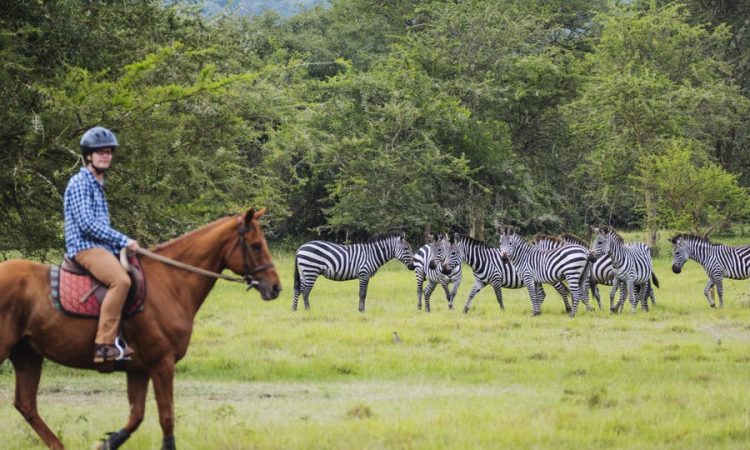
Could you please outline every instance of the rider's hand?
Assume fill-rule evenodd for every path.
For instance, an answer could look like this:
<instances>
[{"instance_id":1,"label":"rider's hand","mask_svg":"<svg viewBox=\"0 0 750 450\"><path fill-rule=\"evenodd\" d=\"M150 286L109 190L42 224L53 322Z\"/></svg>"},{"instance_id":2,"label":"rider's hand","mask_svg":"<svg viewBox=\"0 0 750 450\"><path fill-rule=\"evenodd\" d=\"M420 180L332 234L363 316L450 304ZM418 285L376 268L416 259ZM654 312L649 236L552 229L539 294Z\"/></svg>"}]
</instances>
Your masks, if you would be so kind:
<instances>
[{"instance_id":1,"label":"rider's hand","mask_svg":"<svg viewBox=\"0 0 750 450\"><path fill-rule=\"evenodd\" d=\"M137 241L130 239L129 239L126 245L126 247L131 253L135 253L139 248L139 245Z\"/></svg>"}]
</instances>

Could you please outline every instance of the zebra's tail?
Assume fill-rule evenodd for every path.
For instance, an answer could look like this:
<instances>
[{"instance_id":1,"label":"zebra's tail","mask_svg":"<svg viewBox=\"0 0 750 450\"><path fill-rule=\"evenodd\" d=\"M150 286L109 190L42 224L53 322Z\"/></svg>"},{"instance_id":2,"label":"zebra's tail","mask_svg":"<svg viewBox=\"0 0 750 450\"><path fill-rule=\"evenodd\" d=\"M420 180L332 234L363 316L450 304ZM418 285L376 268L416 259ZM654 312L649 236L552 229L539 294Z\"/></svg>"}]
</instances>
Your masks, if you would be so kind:
<instances>
[{"instance_id":1,"label":"zebra's tail","mask_svg":"<svg viewBox=\"0 0 750 450\"><path fill-rule=\"evenodd\" d=\"M591 278L592 273L592 268L593 266L589 258L586 258L585 266L581 272L579 279L579 286L584 286L584 282L588 276L589 281ZM588 293L585 294L588 295Z\"/></svg>"},{"instance_id":2,"label":"zebra's tail","mask_svg":"<svg viewBox=\"0 0 750 450\"><path fill-rule=\"evenodd\" d=\"M652 279L653 285L659 288L659 283L657 278L654 272L652 272Z\"/></svg>"},{"instance_id":3,"label":"zebra's tail","mask_svg":"<svg viewBox=\"0 0 750 450\"><path fill-rule=\"evenodd\" d=\"M300 277L298 265L297 257L295 254L294 271L294 288L295 292L299 292L300 288Z\"/></svg>"}]
</instances>

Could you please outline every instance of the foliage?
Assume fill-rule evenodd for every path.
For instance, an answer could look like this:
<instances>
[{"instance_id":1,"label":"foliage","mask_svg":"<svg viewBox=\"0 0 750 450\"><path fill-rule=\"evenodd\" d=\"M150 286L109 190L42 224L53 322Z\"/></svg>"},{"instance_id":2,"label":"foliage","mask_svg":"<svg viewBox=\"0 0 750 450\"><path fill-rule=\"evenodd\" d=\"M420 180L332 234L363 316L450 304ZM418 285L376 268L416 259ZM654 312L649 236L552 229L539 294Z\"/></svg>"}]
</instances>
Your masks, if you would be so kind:
<instances>
[{"instance_id":1,"label":"foliage","mask_svg":"<svg viewBox=\"0 0 750 450\"><path fill-rule=\"evenodd\" d=\"M16 250L39 257L62 246L61 197L68 179L79 168L77 142L85 128L99 124L114 129L122 142L106 185L115 227L148 244L168 239L211 218L251 206L269 206L269 236L291 243L318 234L346 240L397 226L407 226L411 235L455 225L482 239L497 222L513 223L528 231L581 231L587 223L603 220L619 227L642 224L654 230L665 223L684 223L683 205L662 202L650 188L647 166L667 154L675 142L690 150L695 169L735 177L737 187L750 184L750 142L747 61L747 31L741 2L713 6L690 0L682 4L653 0L616 4L599 0L552 1L476 0L471 1L423 0L409 2L346 0L312 4L289 16L270 11L256 16L231 13L250 2L211 2L222 11L208 16L201 13L206 2L187 1L90 2L21 0L0 11L0 88L6 107L0 110L0 251ZM711 208L690 213L695 226L719 225L742 218L744 213L722 213ZM708 190L693 191L708 196L691 204L719 205Z\"/></svg>"},{"instance_id":2,"label":"foliage","mask_svg":"<svg viewBox=\"0 0 750 450\"><path fill-rule=\"evenodd\" d=\"M636 189L643 193L648 192L652 194L653 205L640 205L641 209L653 207L656 212L656 226L700 233L704 229L716 226L720 229L733 222L745 220L750 216L750 197L746 188L740 187L737 182L737 176L727 172L717 164L710 162L695 142L672 141L663 155L644 155L637 164Z\"/></svg>"}]
</instances>

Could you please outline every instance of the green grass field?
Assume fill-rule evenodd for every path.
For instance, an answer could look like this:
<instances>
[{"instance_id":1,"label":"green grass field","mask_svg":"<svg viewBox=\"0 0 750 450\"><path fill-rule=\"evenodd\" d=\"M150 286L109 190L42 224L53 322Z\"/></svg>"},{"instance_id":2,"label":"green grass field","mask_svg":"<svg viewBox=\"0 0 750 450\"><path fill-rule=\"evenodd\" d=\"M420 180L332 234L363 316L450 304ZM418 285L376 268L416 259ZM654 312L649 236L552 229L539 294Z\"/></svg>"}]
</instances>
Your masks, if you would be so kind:
<instances>
[{"instance_id":1,"label":"green grass field","mask_svg":"<svg viewBox=\"0 0 750 450\"><path fill-rule=\"evenodd\" d=\"M198 315L189 354L176 368L177 445L183 449L353 449L654 448L750 448L750 281L727 281L724 310L710 310L702 293L707 278L699 264L689 261L680 275L673 274L667 241L654 265L662 287L656 291L658 305L648 313L613 315L606 311L586 312L582 307L576 319L568 319L559 296L549 286L541 317L532 318L526 290L504 290L506 311L500 311L491 288L482 290L468 316L460 312L474 278L467 267L453 312L448 309L442 289L432 296L432 313L417 311L414 275L398 262L388 263L371 281L365 314L357 313L357 281L338 283L319 278L311 295L311 311L291 312L293 255L275 254L284 289L279 300L267 303L239 286L220 281ZM106 432L120 429L128 416L124 374L99 375L47 364L39 398L40 413L70 449L88 449ZM11 449L41 448L40 442L13 407L13 372L7 362L0 367L0 447ZM162 438L151 394L145 422L124 448L159 448ZM604 303L608 305L608 287L603 287ZM394 343L393 332L397 331L403 342ZM630 233L628 242L640 238Z\"/></svg>"}]
</instances>

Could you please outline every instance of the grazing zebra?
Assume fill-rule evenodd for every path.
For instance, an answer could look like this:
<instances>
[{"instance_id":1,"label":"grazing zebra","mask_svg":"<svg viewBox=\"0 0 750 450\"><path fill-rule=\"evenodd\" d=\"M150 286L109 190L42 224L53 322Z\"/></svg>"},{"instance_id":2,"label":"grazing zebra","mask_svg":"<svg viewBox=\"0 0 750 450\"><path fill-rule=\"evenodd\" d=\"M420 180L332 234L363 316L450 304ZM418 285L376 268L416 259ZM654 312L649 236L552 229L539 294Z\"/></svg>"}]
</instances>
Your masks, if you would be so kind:
<instances>
[{"instance_id":1,"label":"grazing zebra","mask_svg":"<svg viewBox=\"0 0 750 450\"><path fill-rule=\"evenodd\" d=\"M710 306L715 309L713 287L715 286L719 301L719 308L723 308L723 278L736 279L745 279L750 278L750 245L735 247L712 243L707 238L688 234L680 234L670 239L674 247L672 269L674 273L679 274L683 266L688 259L692 259L702 265L708 276L708 282L704 290L704 294Z\"/></svg>"},{"instance_id":2,"label":"grazing zebra","mask_svg":"<svg viewBox=\"0 0 750 450\"><path fill-rule=\"evenodd\" d=\"M425 311L430 313L430 296L439 283L446 293L449 309L453 309L454 299L461 282L462 276L461 258L455 244L450 242L445 234L440 233L432 236L432 241L419 249L414 256L415 275L417 284L418 309L422 308L423 281L427 279L429 284L424 291Z\"/></svg>"},{"instance_id":3,"label":"grazing zebra","mask_svg":"<svg viewBox=\"0 0 750 450\"><path fill-rule=\"evenodd\" d=\"M454 243L462 261L466 262L473 270L475 282L468 296L463 312L468 313L475 295L488 284L492 286L501 310L504 310L502 288L518 289L524 286L523 280L517 274L510 262L502 258L498 248L492 247L481 241L455 232L452 236ZM554 286L562 297L567 313L571 310L567 297L568 289L560 283ZM540 287L542 299L546 295Z\"/></svg>"},{"instance_id":4,"label":"grazing zebra","mask_svg":"<svg viewBox=\"0 0 750 450\"><path fill-rule=\"evenodd\" d=\"M509 260L511 264L523 281L529 292L532 305L532 311L535 316L541 314L541 304L543 300L541 293L541 283L551 283L567 281L573 300L572 308L569 313L570 317L575 317L579 302L583 299L586 293L582 288L589 269L589 251L584 247L577 245L570 245L548 250L544 250L531 245L514 232L505 227L500 234L500 248L502 257Z\"/></svg>"},{"instance_id":5,"label":"grazing zebra","mask_svg":"<svg viewBox=\"0 0 750 450\"><path fill-rule=\"evenodd\" d=\"M614 310L614 298L618 289L622 290L626 286L622 283L614 283L614 272L612 268L612 260L608 255L604 255L591 264L589 282L589 287L600 309L602 308L598 284L612 286L610 293L610 310ZM571 233L565 232L556 237L545 235L534 235L534 241L539 245L542 240L552 241L547 246L553 245L557 239L569 244L576 244L587 248L591 245L587 241ZM650 279L647 285L647 295L651 300L652 304L656 305L654 292L651 285ZM639 243L630 243L626 246L649 248L645 244ZM637 286L636 291L640 290Z\"/></svg>"},{"instance_id":6,"label":"grazing zebra","mask_svg":"<svg viewBox=\"0 0 750 450\"><path fill-rule=\"evenodd\" d=\"M406 265L410 270L414 269L412 250L403 233L390 233L374 236L364 243L345 245L319 240L311 241L304 244L297 250L295 257L294 296L292 306L293 311L297 309L298 297L302 292L305 308L309 310L309 294L317 278L321 274L328 279L340 281L359 279L359 311L363 312L365 308L365 301L369 279L373 276L379 268L391 259L396 258Z\"/></svg>"},{"instance_id":7,"label":"grazing zebra","mask_svg":"<svg viewBox=\"0 0 750 450\"><path fill-rule=\"evenodd\" d=\"M648 312L648 301L646 297L648 290L648 283L652 278L654 286L659 287L658 280L653 272L651 255L649 247L644 244L635 243L627 246L623 239L613 228L607 226L596 230L597 236L592 246L592 256L596 258L608 255L612 262L612 267L615 277L620 283L624 283L624 287L621 291L620 300L611 311L618 312L624 303L625 296L629 295L632 311L636 312L636 305L640 302L643 308Z\"/></svg>"}]
</instances>

